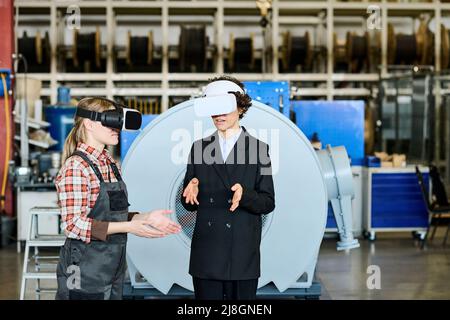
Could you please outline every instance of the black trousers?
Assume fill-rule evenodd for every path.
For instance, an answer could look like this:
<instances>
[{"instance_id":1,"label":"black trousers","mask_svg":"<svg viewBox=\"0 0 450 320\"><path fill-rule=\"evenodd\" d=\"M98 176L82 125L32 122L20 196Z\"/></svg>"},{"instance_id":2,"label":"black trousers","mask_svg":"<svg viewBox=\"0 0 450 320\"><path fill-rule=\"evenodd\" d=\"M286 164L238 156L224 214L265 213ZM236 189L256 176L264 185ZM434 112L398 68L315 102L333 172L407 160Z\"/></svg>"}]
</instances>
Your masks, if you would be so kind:
<instances>
[{"instance_id":1,"label":"black trousers","mask_svg":"<svg viewBox=\"0 0 450 320\"><path fill-rule=\"evenodd\" d=\"M212 280L193 277L195 299L202 300L255 300L256 298L258 279L225 281L221 280Z\"/></svg>"}]
</instances>

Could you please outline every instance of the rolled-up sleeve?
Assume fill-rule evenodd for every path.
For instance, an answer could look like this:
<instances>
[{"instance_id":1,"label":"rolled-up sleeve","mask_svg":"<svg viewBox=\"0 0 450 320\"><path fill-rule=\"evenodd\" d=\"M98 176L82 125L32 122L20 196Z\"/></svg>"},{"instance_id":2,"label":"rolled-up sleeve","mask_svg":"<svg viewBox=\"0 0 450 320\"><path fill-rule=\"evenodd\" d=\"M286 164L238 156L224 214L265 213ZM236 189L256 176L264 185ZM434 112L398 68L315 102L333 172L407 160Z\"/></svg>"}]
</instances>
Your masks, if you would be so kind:
<instances>
[{"instance_id":1,"label":"rolled-up sleeve","mask_svg":"<svg viewBox=\"0 0 450 320\"><path fill-rule=\"evenodd\" d=\"M91 242L92 230L92 223L93 219L87 217L87 211L89 191L89 184L88 177L84 174L82 166L77 164L76 162L71 162L62 168L55 182L61 215L62 224L61 226L68 238L81 240L87 243Z\"/></svg>"}]
</instances>

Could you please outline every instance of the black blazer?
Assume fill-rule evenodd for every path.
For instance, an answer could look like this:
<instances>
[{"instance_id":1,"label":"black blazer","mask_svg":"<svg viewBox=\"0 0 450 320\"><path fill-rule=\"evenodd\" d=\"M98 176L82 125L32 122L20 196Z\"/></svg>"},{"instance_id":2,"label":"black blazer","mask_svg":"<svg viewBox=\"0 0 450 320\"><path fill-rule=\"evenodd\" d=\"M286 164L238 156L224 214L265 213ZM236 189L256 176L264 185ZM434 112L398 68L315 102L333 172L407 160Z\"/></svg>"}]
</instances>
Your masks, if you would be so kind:
<instances>
[{"instance_id":1,"label":"black blazer","mask_svg":"<svg viewBox=\"0 0 450 320\"><path fill-rule=\"evenodd\" d=\"M191 179L195 177L199 179L199 186L198 205L185 204L185 198L181 199L183 206L189 211L197 211L197 217L192 239L189 273L193 276L205 279L228 280L238 280L255 279L260 276L260 249L262 222L261 215L271 213L275 207L275 199L268 145L253 137L244 129L224 164L221 153L217 131L212 135L201 140L195 141L191 149L186 174L184 180L183 191ZM236 183L240 183L243 188L243 195L238 207L233 213L229 210L233 193L230 188Z\"/></svg>"}]
</instances>

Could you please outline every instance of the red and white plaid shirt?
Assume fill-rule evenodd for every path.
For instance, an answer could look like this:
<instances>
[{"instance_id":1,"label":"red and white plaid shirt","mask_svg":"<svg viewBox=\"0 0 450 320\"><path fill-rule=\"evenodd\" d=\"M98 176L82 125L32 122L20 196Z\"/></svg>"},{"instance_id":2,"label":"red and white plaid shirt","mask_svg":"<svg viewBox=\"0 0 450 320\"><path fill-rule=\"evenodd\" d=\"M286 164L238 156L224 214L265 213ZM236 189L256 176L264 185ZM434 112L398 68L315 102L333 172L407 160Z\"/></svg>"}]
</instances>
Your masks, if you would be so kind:
<instances>
[{"instance_id":1,"label":"red and white plaid shirt","mask_svg":"<svg viewBox=\"0 0 450 320\"><path fill-rule=\"evenodd\" d=\"M57 176L55 181L58 197L58 203L60 208L62 219L62 228L68 238L78 239L88 243L91 241L93 219L87 217L90 211L94 206L100 191L100 182L93 170L86 161L79 156L72 156L65 161ZM114 174L109 165L111 163L115 163L121 173L119 165L115 161L106 149L100 151L84 143L79 143L76 149L88 155L89 159L97 166L101 173L105 182L118 182Z\"/></svg>"}]
</instances>

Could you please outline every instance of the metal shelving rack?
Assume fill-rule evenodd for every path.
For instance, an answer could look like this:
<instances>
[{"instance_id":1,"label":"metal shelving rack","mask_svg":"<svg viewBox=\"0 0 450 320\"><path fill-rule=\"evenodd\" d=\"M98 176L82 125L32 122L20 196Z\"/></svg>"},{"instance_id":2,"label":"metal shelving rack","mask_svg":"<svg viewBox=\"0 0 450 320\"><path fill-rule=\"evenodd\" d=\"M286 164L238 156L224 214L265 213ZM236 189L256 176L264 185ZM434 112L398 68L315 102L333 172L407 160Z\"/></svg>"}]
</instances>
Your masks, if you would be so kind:
<instances>
[{"instance_id":1,"label":"metal shelving rack","mask_svg":"<svg viewBox=\"0 0 450 320\"><path fill-rule=\"evenodd\" d=\"M224 73L223 55L225 10L241 10L245 12L254 12L254 16L259 14L255 1L241 0L187 0L183 1L161 0L138 1L128 0L96 0L92 1L56 0L15 0L15 9L31 9L38 8L49 10L50 14L51 69L50 73L40 74L35 72L33 76L50 83L49 87L42 90L42 95L50 97L50 103L56 103L59 82L91 80L105 82L104 88L73 88L71 92L73 96L96 95L104 95L109 98L128 95L156 96L161 98L162 111L169 109L169 96L190 96L200 91L197 87L173 88L171 82L207 81L212 75ZM344 2L333 0L311 1L273 0L271 29L272 54L269 71L265 73L236 73L235 76L242 80L283 80L317 82L323 83L323 87L309 88L297 88L291 92L295 96L314 96L331 100L337 97L372 97L376 91L375 83L382 77L388 76L387 67L387 24L389 15L396 15L416 17L423 11L430 12L438 26L446 12L450 15L450 3L441 3L437 0L430 2L409 2L393 3L386 0L378 1ZM100 9L105 12L107 36L107 60L105 73L59 73L57 69L56 46L60 41L61 24L65 21L61 15L62 10L74 4L80 7L82 13ZM113 49L116 23L115 16L118 10L157 10L161 15L162 45L162 71L158 73L116 73L113 69ZM182 10L195 16L200 9L214 11L214 40L217 47L217 57L213 73L177 73L169 72L169 18L170 10ZM335 28L335 16L348 16L361 17L362 29L366 23L368 5L375 5L379 7L381 15L381 73L335 73L333 69L334 60L333 53L333 35ZM310 22L324 25L325 36L323 43L327 48L326 59L326 73L280 73L278 65L280 39L279 35L280 25L294 24L298 18L298 25ZM151 81L161 84L157 87L147 88L137 87L119 88L114 85L116 81L128 82ZM440 28L435 29L435 71L440 72ZM341 82L367 83L367 87L353 88L336 88L335 84ZM440 105L441 87L436 85L436 106ZM16 10L16 25L21 20Z\"/></svg>"}]
</instances>

